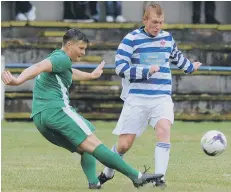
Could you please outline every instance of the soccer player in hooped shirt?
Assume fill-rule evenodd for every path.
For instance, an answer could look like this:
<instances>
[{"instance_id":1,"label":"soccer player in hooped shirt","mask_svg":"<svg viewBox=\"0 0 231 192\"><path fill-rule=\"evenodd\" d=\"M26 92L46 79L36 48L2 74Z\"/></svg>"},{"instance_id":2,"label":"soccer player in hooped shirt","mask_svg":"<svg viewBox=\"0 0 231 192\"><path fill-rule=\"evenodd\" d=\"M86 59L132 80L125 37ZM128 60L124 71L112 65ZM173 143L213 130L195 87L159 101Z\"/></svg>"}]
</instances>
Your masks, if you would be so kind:
<instances>
[{"instance_id":1,"label":"soccer player in hooped shirt","mask_svg":"<svg viewBox=\"0 0 231 192\"><path fill-rule=\"evenodd\" d=\"M39 131L47 140L56 145L64 148L72 152L78 152L81 156L81 166L88 180L90 189L99 189L101 185L96 173L96 159L106 166L117 170L131 179L135 187L139 187L147 183L158 180L164 175L158 174L154 174L142 173L134 169L124 162L119 155L114 153L105 146L93 133L95 128L92 124L77 113L69 104L69 88L73 80L90 80L99 78L103 72L104 62L103 62L91 73L83 72L79 70L71 68L73 62L79 61L82 56L85 55L85 49L87 48L88 42L87 36L77 29L69 29L63 37L63 43L62 48L54 51L44 60L24 70L18 77L14 77L9 71L4 71L2 74L2 80L7 85L16 86L21 84L30 79L36 78L33 94L32 114L30 115Z\"/></svg>"},{"instance_id":2,"label":"soccer player in hooped shirt","mask_svg":"<svg viewBox=\"0 0 231 192\"><path fill-rule=\"evenodd\" d=\"M171 96L172 88L172 80L170 68L170 64L174 64L180 69L189 74L197 70L202 64L198 62L191 63L178 49L172 35L168 32L161 30L164 20L164 14L162 9L159 4L151 3L146 9L143 18L144 26L127 34L119 45L115 59L116 69L117 74L122 77L122 82L123 88L120 99L124 100L124 105L116 127L113 132L113 134L119 135L117 144L112 147L112 151L118 154L122 157L131 147L136 137L140 136L148 125L152 126L156 130L157 142L154 150L155 162L155 173L157 173L165 175L168 166L170 149L170 129L174 119L174 115L173 104ZM102 184L108 180L113 178L114 174L114 170L110 168L105 167L99 178ZM154 185L160 187L166 187L164 176L159 182L155 182Z\"/></svg>"}]
</instances>

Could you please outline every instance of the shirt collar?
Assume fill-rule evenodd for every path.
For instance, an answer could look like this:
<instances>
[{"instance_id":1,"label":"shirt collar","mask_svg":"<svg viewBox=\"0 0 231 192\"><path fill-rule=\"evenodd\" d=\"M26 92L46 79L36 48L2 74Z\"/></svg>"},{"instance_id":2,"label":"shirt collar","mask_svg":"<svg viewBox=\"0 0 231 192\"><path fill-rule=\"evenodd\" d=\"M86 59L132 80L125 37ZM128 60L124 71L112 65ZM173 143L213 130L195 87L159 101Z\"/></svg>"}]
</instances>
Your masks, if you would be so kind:
<instances>
[{"instance_id":1,"label":"shirt collar","mask_svg":"<svg viewBox=\"0 0 231 192\"><path fill-rule=\"evenodd\" d=\"M140 27L139 29L141 32L142 33L151 38L154 38L160 36L158 35L162 33L162 29L160 32L157 36L154 36L148 33L144 30L145 26Z\"/></svg>"}]
</instances>

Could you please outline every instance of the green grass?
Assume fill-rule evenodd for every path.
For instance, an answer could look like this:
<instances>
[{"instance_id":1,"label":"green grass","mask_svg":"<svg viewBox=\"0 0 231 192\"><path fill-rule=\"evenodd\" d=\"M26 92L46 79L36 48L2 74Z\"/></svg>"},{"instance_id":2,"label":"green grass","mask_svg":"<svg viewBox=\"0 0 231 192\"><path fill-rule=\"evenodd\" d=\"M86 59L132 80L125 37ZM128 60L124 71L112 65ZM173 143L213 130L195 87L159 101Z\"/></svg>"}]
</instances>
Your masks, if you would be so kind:
<instances>
[{"instance_id":1,"label":"green grass","mask_svg":"<svg viewBox=\"0 0 231 192\"><path fill-rule=\"evenodd\" d=\"M88 191L87 186L87 182L79 164L80 157L53 145L44 139L36 129L33 123L11 122L2 122L2 191L15 192L60 192L79 191L83 192ZM168 188L164 192L231 192L231 150L229 146L222 155L215 157L210 157L205 155L200 148L200 140L202 136L206 131L216 129L222 131L226 136L229 143L231 136L231 122L219 123L210 122L198 123L176 122L172 129L172 147L167 179ZM126 156L126 161L139 170L143 170L143 165L151 165L151 171L154 171L153 158L155 142L155 135L153 129L149 128L135 143L133 147ZM130 190L128 192L139 191L132 186L131 181L119 173L116 173L115 178L103 186L102 192L124 192ZM115 122L99 122L92 122L97 128L97 135L107 146L111 147L116 141L116 137L110 133L115 126ZM156 191L161 191L158 189L154 189L150 184L138 190L143 192ZM97 167L98 173L104 167L98 162Z\"/></svg>"}]
</instances>

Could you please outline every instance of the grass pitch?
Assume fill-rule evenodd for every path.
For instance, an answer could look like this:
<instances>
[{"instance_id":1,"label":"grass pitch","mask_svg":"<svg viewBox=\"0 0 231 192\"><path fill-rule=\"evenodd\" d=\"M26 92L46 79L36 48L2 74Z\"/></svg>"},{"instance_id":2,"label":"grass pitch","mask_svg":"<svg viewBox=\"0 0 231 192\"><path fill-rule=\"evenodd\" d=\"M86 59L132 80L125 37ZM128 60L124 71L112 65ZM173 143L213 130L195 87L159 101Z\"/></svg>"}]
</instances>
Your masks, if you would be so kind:
<instances>
[{"instance_id":1,"label":"grass pitch","mask_svg":"<svg viewBox=\"0 0 231 192\"><path fill-rule=\"evenodd\" d=\"M90 191L87 187L87 181L81 169L79 156L68 152L64 149L55 146L51 144L42 137L35 127L33 123L11 122L2 122L2 191L7 192L83 192ZM168 192L231 192L231 151L230 147L231 139L231 122L218 123L210 122L197 123L179 122L175 122L172 131L172 146L169 167L167 177L167 183L168 187L163 191ZM155 142L155 135L152 129L148 128L141 138L137 139L132 149L126 155L124 159L134 167L142 171L144 165L151 166L150 172L154 170L153 158ZM200 147L200 139L205 132L212 129L220 130L226 135L228 142L228 148L222 155L215 157L206 156L202 151ZM160 191L160 189L154 188L149 184L144 187L136 190L129 179L117 172L113 180L105 184L101 190L103 192L127 192L140 191L144 192L155 191ZM116 142L116 137L111 134L116 122L103 122L98 121L93 123L97 128L96 134L106 145L110 147ZM98 162L97 167L98 172L102 171L103 166Z\"/></svg>"}]
</instances>

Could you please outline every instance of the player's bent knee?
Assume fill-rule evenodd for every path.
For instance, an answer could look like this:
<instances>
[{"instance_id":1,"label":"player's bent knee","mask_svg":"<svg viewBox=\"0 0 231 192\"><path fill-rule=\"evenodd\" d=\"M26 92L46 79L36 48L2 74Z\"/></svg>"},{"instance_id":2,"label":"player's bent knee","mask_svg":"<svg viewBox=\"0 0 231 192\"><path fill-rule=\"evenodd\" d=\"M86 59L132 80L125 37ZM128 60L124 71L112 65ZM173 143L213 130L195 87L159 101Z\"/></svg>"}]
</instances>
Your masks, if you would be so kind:
<instances>
[{"instance_id":1,"label":"player's bent knee","mask_svg":"<svg viewBox=\"0 0 231 192\"><path fill-rule=\"evenodd\" d=\"M126 153L130 148L132 146L127 143L125 141L124 143L120 143L122 144L117 145L117 149L118 153L122 154Z\"/></svg>"},{"instance_id":2,"label":"player's bent knee","mask_svg":"<svg viewBox=\"0 0 231 192\"><path fill-rule=\"evenodd\" d=\"M131 147L136 137L136 135L134 134L126 134L124 135L120 135L117 145L117 149L118 153L123 154L127 152Z\"/></svg>"},{"instance_id":3,"label":"player's bent knee","mask_svg":"<svg viewBox=\"0 0 231 192\"><path fill-rule=\"evenodd\" d=\"M163 119L159 120L156 124L155 128L158 130L162 131L163 132L169 132L171 127L171 121L170 121L167 119Z\"/></svg>"},{"instance_id":4,"label":"player's bent knee","mask_svg":"<svg viewBox=\"0 0 231 192\"><path fill-rule=\"evenodd\" d=\"M82 151L90 153L94 153L93 152L97 146L98 146L103 143L93 134L92 134L90 135L78 146Z\"/></svg>"}]
</instances>

